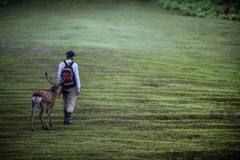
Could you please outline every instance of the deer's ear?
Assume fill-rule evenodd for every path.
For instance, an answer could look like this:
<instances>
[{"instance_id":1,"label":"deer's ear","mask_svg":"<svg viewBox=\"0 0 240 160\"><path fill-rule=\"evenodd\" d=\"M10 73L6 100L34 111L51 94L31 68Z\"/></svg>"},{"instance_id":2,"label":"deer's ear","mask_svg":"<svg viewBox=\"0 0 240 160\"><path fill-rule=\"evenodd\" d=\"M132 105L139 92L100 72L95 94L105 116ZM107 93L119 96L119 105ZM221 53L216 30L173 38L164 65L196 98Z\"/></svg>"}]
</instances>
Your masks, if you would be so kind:
<instances>
[{"instance_id":1,"label":"deer's ear","mask_svg":"<svg viewBox=\"0 0 240 160\"><path fill-rule=\"evenodd\" d=\"M52 86L49 91L54 92L55 90L54 86L53 88Z\"/></svg>"}]
</instances>

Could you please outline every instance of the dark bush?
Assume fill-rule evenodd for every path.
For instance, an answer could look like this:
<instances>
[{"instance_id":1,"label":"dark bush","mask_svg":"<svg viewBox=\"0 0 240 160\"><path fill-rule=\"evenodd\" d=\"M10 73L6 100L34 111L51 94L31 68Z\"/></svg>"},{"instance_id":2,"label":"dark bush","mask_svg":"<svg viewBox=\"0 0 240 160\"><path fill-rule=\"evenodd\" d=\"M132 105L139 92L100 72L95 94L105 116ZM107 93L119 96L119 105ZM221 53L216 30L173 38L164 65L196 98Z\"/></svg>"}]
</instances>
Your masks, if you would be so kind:
<instances>
[{"instance_id":1,"label":"dark bush","mask_svg":"<svg viewBox=\"0 0 240 160\"><path fill-rule=\"evenodd\" d=\"M238 14L238 13L240 9L240 1L238 2L237 2L234 0L227 0L229 1L221 0L211 0L213 1L205 0L153 0L151 1L165 9L180 13L180 14L185 15L193 16L198 17L217 18L233 20L240 20L240 14ZM228 15L223 14L218 17L216 17L216 12L218 12L223 4L229 4L231 8L228 14Z\"/></svg>"}]
</instances>

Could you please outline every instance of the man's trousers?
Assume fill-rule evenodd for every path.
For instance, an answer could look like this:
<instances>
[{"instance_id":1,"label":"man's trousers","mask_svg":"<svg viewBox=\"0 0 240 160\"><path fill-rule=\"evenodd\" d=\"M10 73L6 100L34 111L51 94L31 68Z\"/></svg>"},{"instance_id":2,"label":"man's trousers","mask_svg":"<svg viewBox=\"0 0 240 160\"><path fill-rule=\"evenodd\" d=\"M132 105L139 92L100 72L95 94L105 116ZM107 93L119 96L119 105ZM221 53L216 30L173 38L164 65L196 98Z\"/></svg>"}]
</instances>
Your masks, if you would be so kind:
<instances>
[{"instance_id":1,"label":"man's trousers","mask_svg":"<svg viewBox=\"0 0 240 160\"><path fill-rule=\"evenodd\" d=\"M77 93L76 86L68 88L69 91L68 92L64 92L63 95L63 101L64 111L66 111L72 113L74 110L75 102L77 98L76 91Z\"/></svg>"}]
</instances>

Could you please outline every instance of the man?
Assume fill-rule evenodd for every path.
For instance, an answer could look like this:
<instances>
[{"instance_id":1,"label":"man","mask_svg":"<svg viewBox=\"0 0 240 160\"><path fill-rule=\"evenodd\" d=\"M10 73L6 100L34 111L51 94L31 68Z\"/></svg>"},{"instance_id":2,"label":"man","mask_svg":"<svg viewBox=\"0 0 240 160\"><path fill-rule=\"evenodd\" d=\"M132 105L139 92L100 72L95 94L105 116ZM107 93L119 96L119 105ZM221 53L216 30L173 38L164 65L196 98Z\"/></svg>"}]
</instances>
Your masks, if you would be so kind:
<instances>
[{"instance_id":1,"label":"man","mask_svg":"<svg viewBox=\"0 0 240 160\"><path fill-rule=\"evenodd\" d=\"M72 122L70 118L71 116L71 114L74 110L75 102L77 98L77 96L80 92L80 87L81 87L78 69L78 65L72 61L75 59L73 58L77 55L72 51L68 51L66 54L66 59L65 61L60 63L59 65L58 74L58 79L57 77L58 83L60 82L62 78L62 74L65 74L65 70L70 71L68 72L74 75L72 76L66 77L66 78L63 84L63 104L65 116L64 123L67 124L71 124ZM73 82L69 86L71 78L73 78ZM66 81L67 78L70 81ZM72 72L74 73L71 73Z\"/></svg>"}]
</instances>

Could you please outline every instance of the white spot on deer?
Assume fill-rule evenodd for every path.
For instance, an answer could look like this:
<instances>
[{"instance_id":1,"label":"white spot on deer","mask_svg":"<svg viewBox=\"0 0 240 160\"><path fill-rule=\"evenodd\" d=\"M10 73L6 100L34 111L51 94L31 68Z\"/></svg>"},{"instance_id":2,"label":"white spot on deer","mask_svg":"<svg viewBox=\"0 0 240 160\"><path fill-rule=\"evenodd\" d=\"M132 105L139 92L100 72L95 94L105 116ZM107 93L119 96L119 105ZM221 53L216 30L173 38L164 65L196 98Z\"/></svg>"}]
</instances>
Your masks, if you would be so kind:
<instances>
[{"instance_id":1,"label":"white spot on deer","mask_svg":"<svg viewBox=\"0 0 240 160\"><path fill-rule=\"evenodd\" d=\"M33 96L32 99L32 100L35 104L35 98L37 97Z\"/></svg>"},{"instance_id":2,"label":"white spot on deer","mask_svg":"<svg viewBox=\"0 0 240 160\"><path fill-rule=\"evenodd\" d=\"M34 96L33 95L32 100L34 103L34 107L36 107L40 109L41 109L40 104L40 103L42 99L43 98L36 96Z\"/></svg>"},{"instance_id":3,"label":"white spot on deer","mask_svg":"<svg viewBox=\"0 0 240 160\"><path fill-rule=\"evenodd\" d=\"M38 108L41 109L40 103L42 99L41 97L36 97L36 103Z\"/></svg>"}]
</instances>

